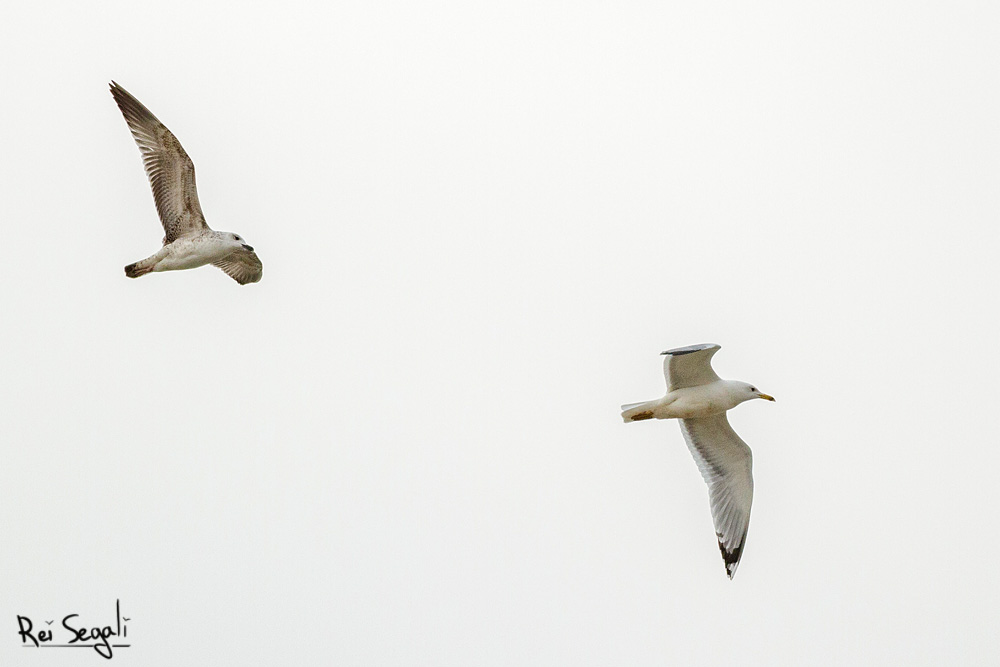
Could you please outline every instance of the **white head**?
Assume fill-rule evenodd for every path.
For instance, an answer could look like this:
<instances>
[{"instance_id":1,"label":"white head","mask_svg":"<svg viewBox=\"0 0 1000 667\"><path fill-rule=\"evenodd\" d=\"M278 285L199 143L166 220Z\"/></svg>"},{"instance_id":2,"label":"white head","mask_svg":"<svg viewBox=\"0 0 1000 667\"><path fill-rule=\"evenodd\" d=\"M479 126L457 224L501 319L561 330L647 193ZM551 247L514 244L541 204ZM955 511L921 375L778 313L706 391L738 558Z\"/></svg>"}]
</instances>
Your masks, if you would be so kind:
<instances>
[{"instance_id":1,"label":"white head","mask_svg":"<svg viewBox=\"0 0 1000 667\"><path fill-rule=\"evenodd\" d=\"M251 252L254 250L252 246L248 245L244 239L240 235L233 233L224 232L223 237L231 242L233 245L241 247L244 250Z\"/></svg>"},{"instance_id":2,"label":"white head","mask_svg":"<svg viewBox=\"0 0 1000 667\"><path fill-rule=\"evenodd\" d=\"M741 402L757 398L774 402L776 399L769 395L763 393L757 389L755 385L743 382L733 382L737 390L738 396Z\"/></svg>"}]
</instances>

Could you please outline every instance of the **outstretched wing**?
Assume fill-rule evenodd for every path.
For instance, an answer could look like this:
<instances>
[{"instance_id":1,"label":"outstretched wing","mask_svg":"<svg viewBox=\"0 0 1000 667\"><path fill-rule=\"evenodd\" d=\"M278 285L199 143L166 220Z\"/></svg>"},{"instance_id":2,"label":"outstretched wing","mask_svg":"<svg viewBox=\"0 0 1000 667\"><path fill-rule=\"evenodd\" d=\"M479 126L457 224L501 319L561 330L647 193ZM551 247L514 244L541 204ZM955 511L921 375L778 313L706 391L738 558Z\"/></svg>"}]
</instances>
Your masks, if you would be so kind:
<instances>
[{"instance_id":1,"label":"outstretched wing","mask_svg":"<svg viewBox=\"0 0 1000 667\"><path fill-rule=\"evenodd\" d=\"M664 372L669 391L686 387L697 386L711 383L720 379L711 366L711 357L722 347L716 344L701 344L667 350L661 354L666 356L664 363Z\"/></svg>"},{"instance_id":2,"label":"outstretched wing","mask_svg":"<svg viewBox=\"0 0 1000 667\"><path fill-rule=\"evenodd\" d=\"M709 417L680 420L682 433L703 477L709 488L710 504L718 542L729 578L733 578L741 557L748 529L753 494L752 461L751 450L732 429L724 412Z\"/></svg>"},{"instance_id":3,"label":"outstretched wing","mask_svg":"<svg viewBox=\"0 0 1000 667\"><path fill-rule=\"evenodd\" d=\"M241 248L213 264L221 269L240 284L244 284L258 282L262 276L262 264L254 251Z\"/></svg>"},{"instance_id":4,"label":"outstretched wing","mask_svg":"<svg viewBox=\"0 0 1000 667\"><path fill-rule=\"evenodd\" d=\"M176 138L152 113L133 96L113 81L110 85L111 92L127 123L134 139L140 150L146 173L151 185L158 213L165 232L165 244L184 236L208 230L197 195L194 165Z\"/></svg>"}]
</instances>

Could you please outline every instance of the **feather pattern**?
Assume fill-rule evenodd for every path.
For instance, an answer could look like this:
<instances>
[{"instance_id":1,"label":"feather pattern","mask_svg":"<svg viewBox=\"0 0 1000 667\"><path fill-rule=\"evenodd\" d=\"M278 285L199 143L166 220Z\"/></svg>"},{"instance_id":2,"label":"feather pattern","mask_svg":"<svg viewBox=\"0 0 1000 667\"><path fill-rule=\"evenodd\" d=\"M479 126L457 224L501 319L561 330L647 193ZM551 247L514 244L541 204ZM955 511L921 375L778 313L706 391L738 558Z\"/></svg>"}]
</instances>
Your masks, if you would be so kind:
<instances>
[{"instance_id":1,"label":"feather pattern","mask_svg":"<svg viewBox=\"0 0 1000 667\"><path fill-rule=\"evenodd\" d=\"M680 423L685 440L709 489L710 504L716 533L728 576L732 579L740 561L747 534L753 495L752 458L751 450L732 428L725 413L705 417L682 419Z\"/></svg>"},{"instance_id":2,"label":"feather pattern","mask_svg":"<svg viewBox=\"0 0 1000 667\"><path fill-rule=\"evenodd\" d=\"M722 347L716 344L702 344L668 350L662 353L665 357L664 362L664 370L669 392L677 389L708 384L720 379L711 367L711 360L714 354Z\"/></svg>"},{"instance_id":3,"label":"feather pattern","mask_svg":"<svg viewBox=\"0 0 1000 667\"><path fill-rule=\"evenodd\" d=\"M259 281L262 276L262 264L255 252L251 250L241 249L212 264L224 271L228 275L242 285Z\"/></svg>"},{"instance_id":4,"label":"feather pattern","mask_svg":"<svg viewBox=\"0 0 1000 667\"><path fill-rule=\"evenodd\" d=\"M127 123L133 137L140 150L145 170L151 186L157 210L165 232L164 246L181 237L199 234L210 229L206 224L198 197L193 163L177 139L145 106L118 84L112 82L110 86L112 94Z\"/></svg>"}]
</instances>

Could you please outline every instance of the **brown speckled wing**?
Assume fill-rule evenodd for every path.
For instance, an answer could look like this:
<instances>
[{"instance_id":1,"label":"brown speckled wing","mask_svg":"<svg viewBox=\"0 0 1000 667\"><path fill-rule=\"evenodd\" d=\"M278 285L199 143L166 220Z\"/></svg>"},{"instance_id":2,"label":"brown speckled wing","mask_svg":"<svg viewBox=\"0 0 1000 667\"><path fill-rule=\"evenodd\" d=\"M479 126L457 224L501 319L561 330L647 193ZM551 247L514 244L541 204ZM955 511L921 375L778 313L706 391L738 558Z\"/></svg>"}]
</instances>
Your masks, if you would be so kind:
<instances>
[{"instance_id":1,"label":"brown speckled wing","mask_svg":"<svg viewBox=\"0 0 1000 667\"><path fill-rule=\"evenodd\" d=\"M227 256L214 264L235 280L241 285L258 282L262 276L262 264L254 251L242 249Z\"/></svg>"},{"instance_id":2,"label":"brown speckled wing","mask_svg":"<svg viewBox=\"0 0 1000 667\"><path fill-rule=\"evenodd\" d=\"M194 164L174 136L143 104L113 81L110 85L111 92L127 123L134 139L140 150L146 173L151 185L158 213L165 231L165 244L187 235L200 233L209 229L204 220L196 189Z\"/></svg>"}]
</instances>

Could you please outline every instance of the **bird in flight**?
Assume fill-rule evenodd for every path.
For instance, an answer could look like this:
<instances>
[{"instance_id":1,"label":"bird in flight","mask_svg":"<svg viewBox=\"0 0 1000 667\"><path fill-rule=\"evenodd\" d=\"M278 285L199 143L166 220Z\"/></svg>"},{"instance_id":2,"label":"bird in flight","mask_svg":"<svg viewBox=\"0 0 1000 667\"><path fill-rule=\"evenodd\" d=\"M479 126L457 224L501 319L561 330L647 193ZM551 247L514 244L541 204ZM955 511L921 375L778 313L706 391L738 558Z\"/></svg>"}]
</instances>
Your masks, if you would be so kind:
<instances>
[{"instance_id":1,"label":"bird in flight","mask_svg":"<svg viewBox=\"0 0 1000 667\"><path fill-rule=\"evenodd\" d=\"M137 278L150 272L190 269L210 264L218 267L242 285L259 281L262 275L262 264L251 246L238 234L211 230L206 223L198 198L193 163L175 136L143 105L122 87L111 81L110 90L125 119L142 156L144 167L151 185L157 210L165 233L160 250L149 257L125 267L126 277Z\"/></svg>"},{"instance_id":2,"label":"bird in flight","mask_svg":"<svg viewBox=\"0 0 1000 667\"><path fill-rule=\"evenodd\" d=\"M753 494L752 451L730 426L725 412L744 402L753 399L776 400L749 383L719 379L711 365L711 359L721 346L714 344L700 344L665 351L664 369L668 390L664 397L646 402L622 405L622 416L625 422L653 419L678 419L685 440L709 489L710 503L715 529L728 577L732 580L741 558L748 528Z\"/></svg>"}]
</instances>

